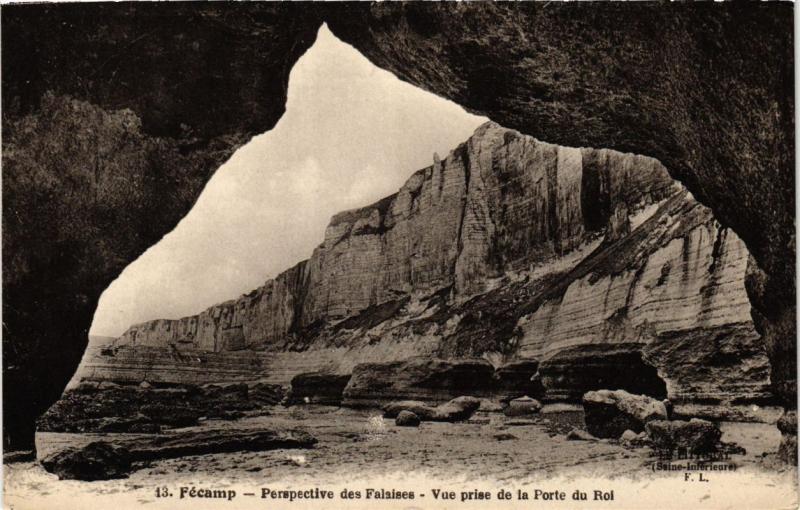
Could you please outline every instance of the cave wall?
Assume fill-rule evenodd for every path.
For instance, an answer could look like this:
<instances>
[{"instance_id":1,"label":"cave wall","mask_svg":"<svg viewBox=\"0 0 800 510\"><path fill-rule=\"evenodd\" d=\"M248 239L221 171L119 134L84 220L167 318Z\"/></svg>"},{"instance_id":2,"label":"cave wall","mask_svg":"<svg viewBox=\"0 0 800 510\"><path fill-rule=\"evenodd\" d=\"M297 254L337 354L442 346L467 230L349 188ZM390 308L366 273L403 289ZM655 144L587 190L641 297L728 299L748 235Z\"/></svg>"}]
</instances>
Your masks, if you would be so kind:
<instances>
[{"instance_id":1,"label":"cave wall","mask_svg":"<svg viewBox=\"0 0 800 510\"><path fill-rule=\"evenodd\" d=\"M218 6L132 3L126 4L2 6L3 325L4 439L6 446L31 447L33 439L33 421L59 396L81 358L99 296L130 262L172 229L189 210L215 170L253 136L272 128L284 111L289 73L294 62L314 41L319 22L306 16L300 7L288 5Z\"/></svg>"},{"instance_id":2,"label":"cave wall","mask_svg":"<svg viewBox=\"0 0 800 510\"><path fill-rule=\"evenodd\" d=\"M606 147L656 157L746 243L755 260L748 267L748 289L755 321L770 354L773 382L788 407L796 407L794 164L792 5L774 3L742 4L358 4L318 5L260 4L152 4L22 5L2 7L3 125L3 307L4 407L4 442L11 447L31 446L34 418L55 400L80 359L98 296L126 265L166 233L187 212L214 170L251 136L271 128L283 112L288 74L295 61L312 43L320 21L378 65L409 82L520 131L561 145ZM114 155L119 149L132 156L123 160Z\"/></svg>"}]
</instances>

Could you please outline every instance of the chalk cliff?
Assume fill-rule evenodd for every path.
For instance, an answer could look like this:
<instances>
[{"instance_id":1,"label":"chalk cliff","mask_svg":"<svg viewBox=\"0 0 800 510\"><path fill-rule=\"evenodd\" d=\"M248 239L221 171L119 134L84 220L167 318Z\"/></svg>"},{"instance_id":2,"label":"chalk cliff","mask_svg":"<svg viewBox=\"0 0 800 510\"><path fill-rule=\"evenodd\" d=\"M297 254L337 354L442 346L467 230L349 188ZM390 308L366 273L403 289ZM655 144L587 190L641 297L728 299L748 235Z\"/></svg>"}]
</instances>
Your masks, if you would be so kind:
<instances>
[{"instance_id":1,"label":"chalk cliff","mask_svg":"<svg viewBox=\"0 0 800 510\"><path fill-rule=\"evenodd\" d=\"M312 256L244 296L214 306L197 315L177 320L155 320L133 326L108 348L89 351L78 374L85 379L126 381L201 382L250 379L286 383L297 373L315 371L350 373L358 363L384 363L420 356L455 359L484 357L498 367L519 359L539 359L538 377L549 400L573 400L589 389L617 384L613 378L633 380L680 401L719 404L769 400L769 365L754 328L744 282L750 258L742 240L725 228L653 159L609 150L555 146L488 122L447 156L414 173L397 193L369 206L335 215Z\"/></svg>"}]
</instances>

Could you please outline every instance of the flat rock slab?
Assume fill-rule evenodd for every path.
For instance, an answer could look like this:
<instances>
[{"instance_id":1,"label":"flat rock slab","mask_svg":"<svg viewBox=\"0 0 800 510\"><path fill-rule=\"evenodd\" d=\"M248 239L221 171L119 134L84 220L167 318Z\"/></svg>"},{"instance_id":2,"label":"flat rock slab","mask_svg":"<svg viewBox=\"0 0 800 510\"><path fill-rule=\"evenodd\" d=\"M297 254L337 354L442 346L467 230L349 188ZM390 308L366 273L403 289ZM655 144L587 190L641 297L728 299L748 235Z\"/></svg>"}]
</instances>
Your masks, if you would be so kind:
<instances>
[{"instance_id":1,"label":"flat rock slab","mask_svg":"<svg viewBox=\"0 0 800 510\"><path fill-rule=\"evenodd\" d=\"M212 430L192 431L160 435L154 435L151 440L134 440L119 443L129 450L133 461L152 460L197 455L243 451L259 451L279 449L312 448L317 442L316 438L304 431L297 430L279 431L270 430L254 431L234 430Z\"/></svg>"},{"instance_id":2,"label":"flat rock slab","mask_svg":"<svg viewBox=\"0 0 800 510\"><path fill-rule=\"evenodd\" d=\"M278 431L272 430L250 431L217 429L189 431L167 434L157 434L110 442L97 441L81 447L72 448L56 452L42 459L41 463L47 471L57 474L60 479L97 480L126 477L130 471L135 470L133 463L139 461L151 461L188 456L246 451L260 451L280 449L312 448L318 441L305 431L295 430Z\"/></svg>"}]
</instances>

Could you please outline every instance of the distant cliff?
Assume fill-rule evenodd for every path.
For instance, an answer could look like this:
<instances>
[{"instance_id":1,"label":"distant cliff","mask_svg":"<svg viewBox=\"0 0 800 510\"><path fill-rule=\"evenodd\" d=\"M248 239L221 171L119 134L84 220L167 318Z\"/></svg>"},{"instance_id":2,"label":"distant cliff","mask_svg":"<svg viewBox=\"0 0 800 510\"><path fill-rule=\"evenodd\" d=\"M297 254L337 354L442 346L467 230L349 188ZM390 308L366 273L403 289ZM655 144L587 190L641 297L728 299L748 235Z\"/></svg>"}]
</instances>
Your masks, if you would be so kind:
<instances>
[{"instance_id":1,"label":"distant cliff","mask_svg":"<svg viewBox=\"0 0 800 510\"><path fill-rule=\"evenodd\" d=\"M133 326L113 343L114 356L88 353L80 373L87 379L170 379L170 366L181 366L189 378L204 378L199 358L214 356L216 367L230 359L230 374L285 383L297 372L317 370L347 373L358 363L392 361L415 356L484 357L497 366L521 357L541 360L539 376L550 397L572 399L583 387L581 372L618 373L627 369L633 378L641 367L629 365L631 358L658 375L670 396L712 403L769 397L769 367L753 327L743 282L750 255L734 232L720 227L708 209L698 204L655 159L603 149L569 148L545 143L489 122L446 157L415 173L397 193L364 208L336 214L312 256L242 297L216 305L195 316L174 320L155 320ZM226 356L233 351L253 351L251 355ZM225 371L211 371L224 380Z\"/></svg>"}]
</instances>

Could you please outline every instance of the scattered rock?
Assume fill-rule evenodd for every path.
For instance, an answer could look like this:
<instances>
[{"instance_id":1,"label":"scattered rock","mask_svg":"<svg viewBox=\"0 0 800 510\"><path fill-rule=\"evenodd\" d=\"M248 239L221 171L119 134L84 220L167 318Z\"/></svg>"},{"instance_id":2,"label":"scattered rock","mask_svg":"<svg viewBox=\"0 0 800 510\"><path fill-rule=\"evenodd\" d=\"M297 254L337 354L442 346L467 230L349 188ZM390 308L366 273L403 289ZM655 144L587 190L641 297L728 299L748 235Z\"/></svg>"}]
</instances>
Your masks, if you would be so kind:
<instances>
[{"instance_id":1,"label":"scattered rock","mask_svg":"<svg viewBox=\"0 0 800 510\"><path fill-rule=\"evenodd\" d=\"M586 431L578 428L573 428L566 436L566 440L573 440L594 441L598 440L593 435Z\"/></svg>"},{"instance_id":2,"label":"scattered rock","mask_svg":"<svg viewBox=\"0 0 800 510\"><path fill-rule=\"evenodd\" d=\"M462 396L453 399L446 403L435 408L433 421L445 421L450 422L468 420L479 408L481 403L479 399L467 396Z\"/></svg>"},{"instance_id":3,"label":"scattered rock","mask_svg":"<svg viewBox=\"0 0 800 510\"><path fill-rule=\"evenodd\" d=\"M461 396L437 407L433 407L419 401L407 401L393 402L383 407L384 417L391 418L395 418L403 411L408 411L413 413L418 416L421 421L443 421L450 422L463 421L469 419L472 415L480 406L480 400L476 398Z\"/></svg>"},{"instance_id":4,"label":"scattered rock","mask_svg":"<svg viewBox=\"0 0 800 510\"><path fill-rule=\"evenodd\" d=\"M139 383L139 387L142 389L151 389L152 387L152 385L148 382L146 380Z\"/></svg>"},{"instance_id":5,"label":"scattered rock","mask_svg":"<svg viewBox=\"0 0 800 510\"><path fill-rule=\"evenodd\" d=\"M583 396L584 418L588 432L599 438L619 438L628 429L638 433L643 431L646 423L653 420L666 420L667 413L663 403L659 401L644 395L634 395L623 390L600 390L588 392Z\"/></svg>"},{"instance_id":6,"label":"scattered rock","mask_svg":"<svg viewBox=\"0 0 800 510\"><path fill-rule=\"evenodd\" d=\"M399 413L396 418L395 422L397 426L412 427L419 427L421 420L417 415L412 412L404 410Z\"/></svg>"},{"instance_id":7,"label":"scattered rock","mask_svg":"<svg viewBox=\"0 0 800 510\"><path fill-rule=\"evenodd\" d=\"M500 441L514 440L518 439L518 437L513 435L514 434L506 433L498 433L493 436L495 440Z\"/></svg>"},{"instance_id":8,"label":"scattered rock","mask_svg":"<svg viewBox=\"0 0 800 510\"><path fill-rule=\"evenodd\" d=\"M641 432L637 434L632 431L628 430L620 437L620 443L627 447L633 447L637 448L640 447L649 446L651 443L649 438L645 432Z\"/></svg>"},{"instance_id":9,"label":"scattered rock","mask_svg":"<svg viewBox=\"0 0 800 510\"><path fill-rule=\"evenodd\" d=\"M105 442L94 442L78 449L71 449L52 454L41 461L43 468L48 471L55 474L62 480L68 479L90 481L126 478L131 470L131 454L126 448L109 444Z\"/></svg>"},{"instance_id":10,"label":"scattered rock","mask_svg":"<svg viewBox=\"0 0 800 510\"><path fill-rule=\"evenodd\" d=\"M394 402L388 404L383 407L383 416L386 418L395 418L403 411L408 411L418 416L421 420L430 421L432 418L434 411L434 407L430 406L423 402L410 400Z\"/></svg>"},{"instance_id":11,"label":"scattered rock","mask_svg":"<svg viewBox=\"0 0 800 510\"><path fill-rule=\"evenodd\" d=\"M679 453L683 452L691 454L702 454L716 451L721 434L720 428L708 421L694 418L690 421L674 420L676 421L656 420L648 422L646 426L647 433L655 448L672 451Z\"/></svg>"},{"instance_id":12,"label":"scattered rock","mask_svg":"<svg viewBox=\"0 0 800 510\"><path fill-rule=\"evenodd\" d=\"M536 414L542 409L542 404L538 401L528 396L524 396L510 401L508 406L504 410L504 415L511 417L518 417Z\"/></svg>"}]
</instances>

